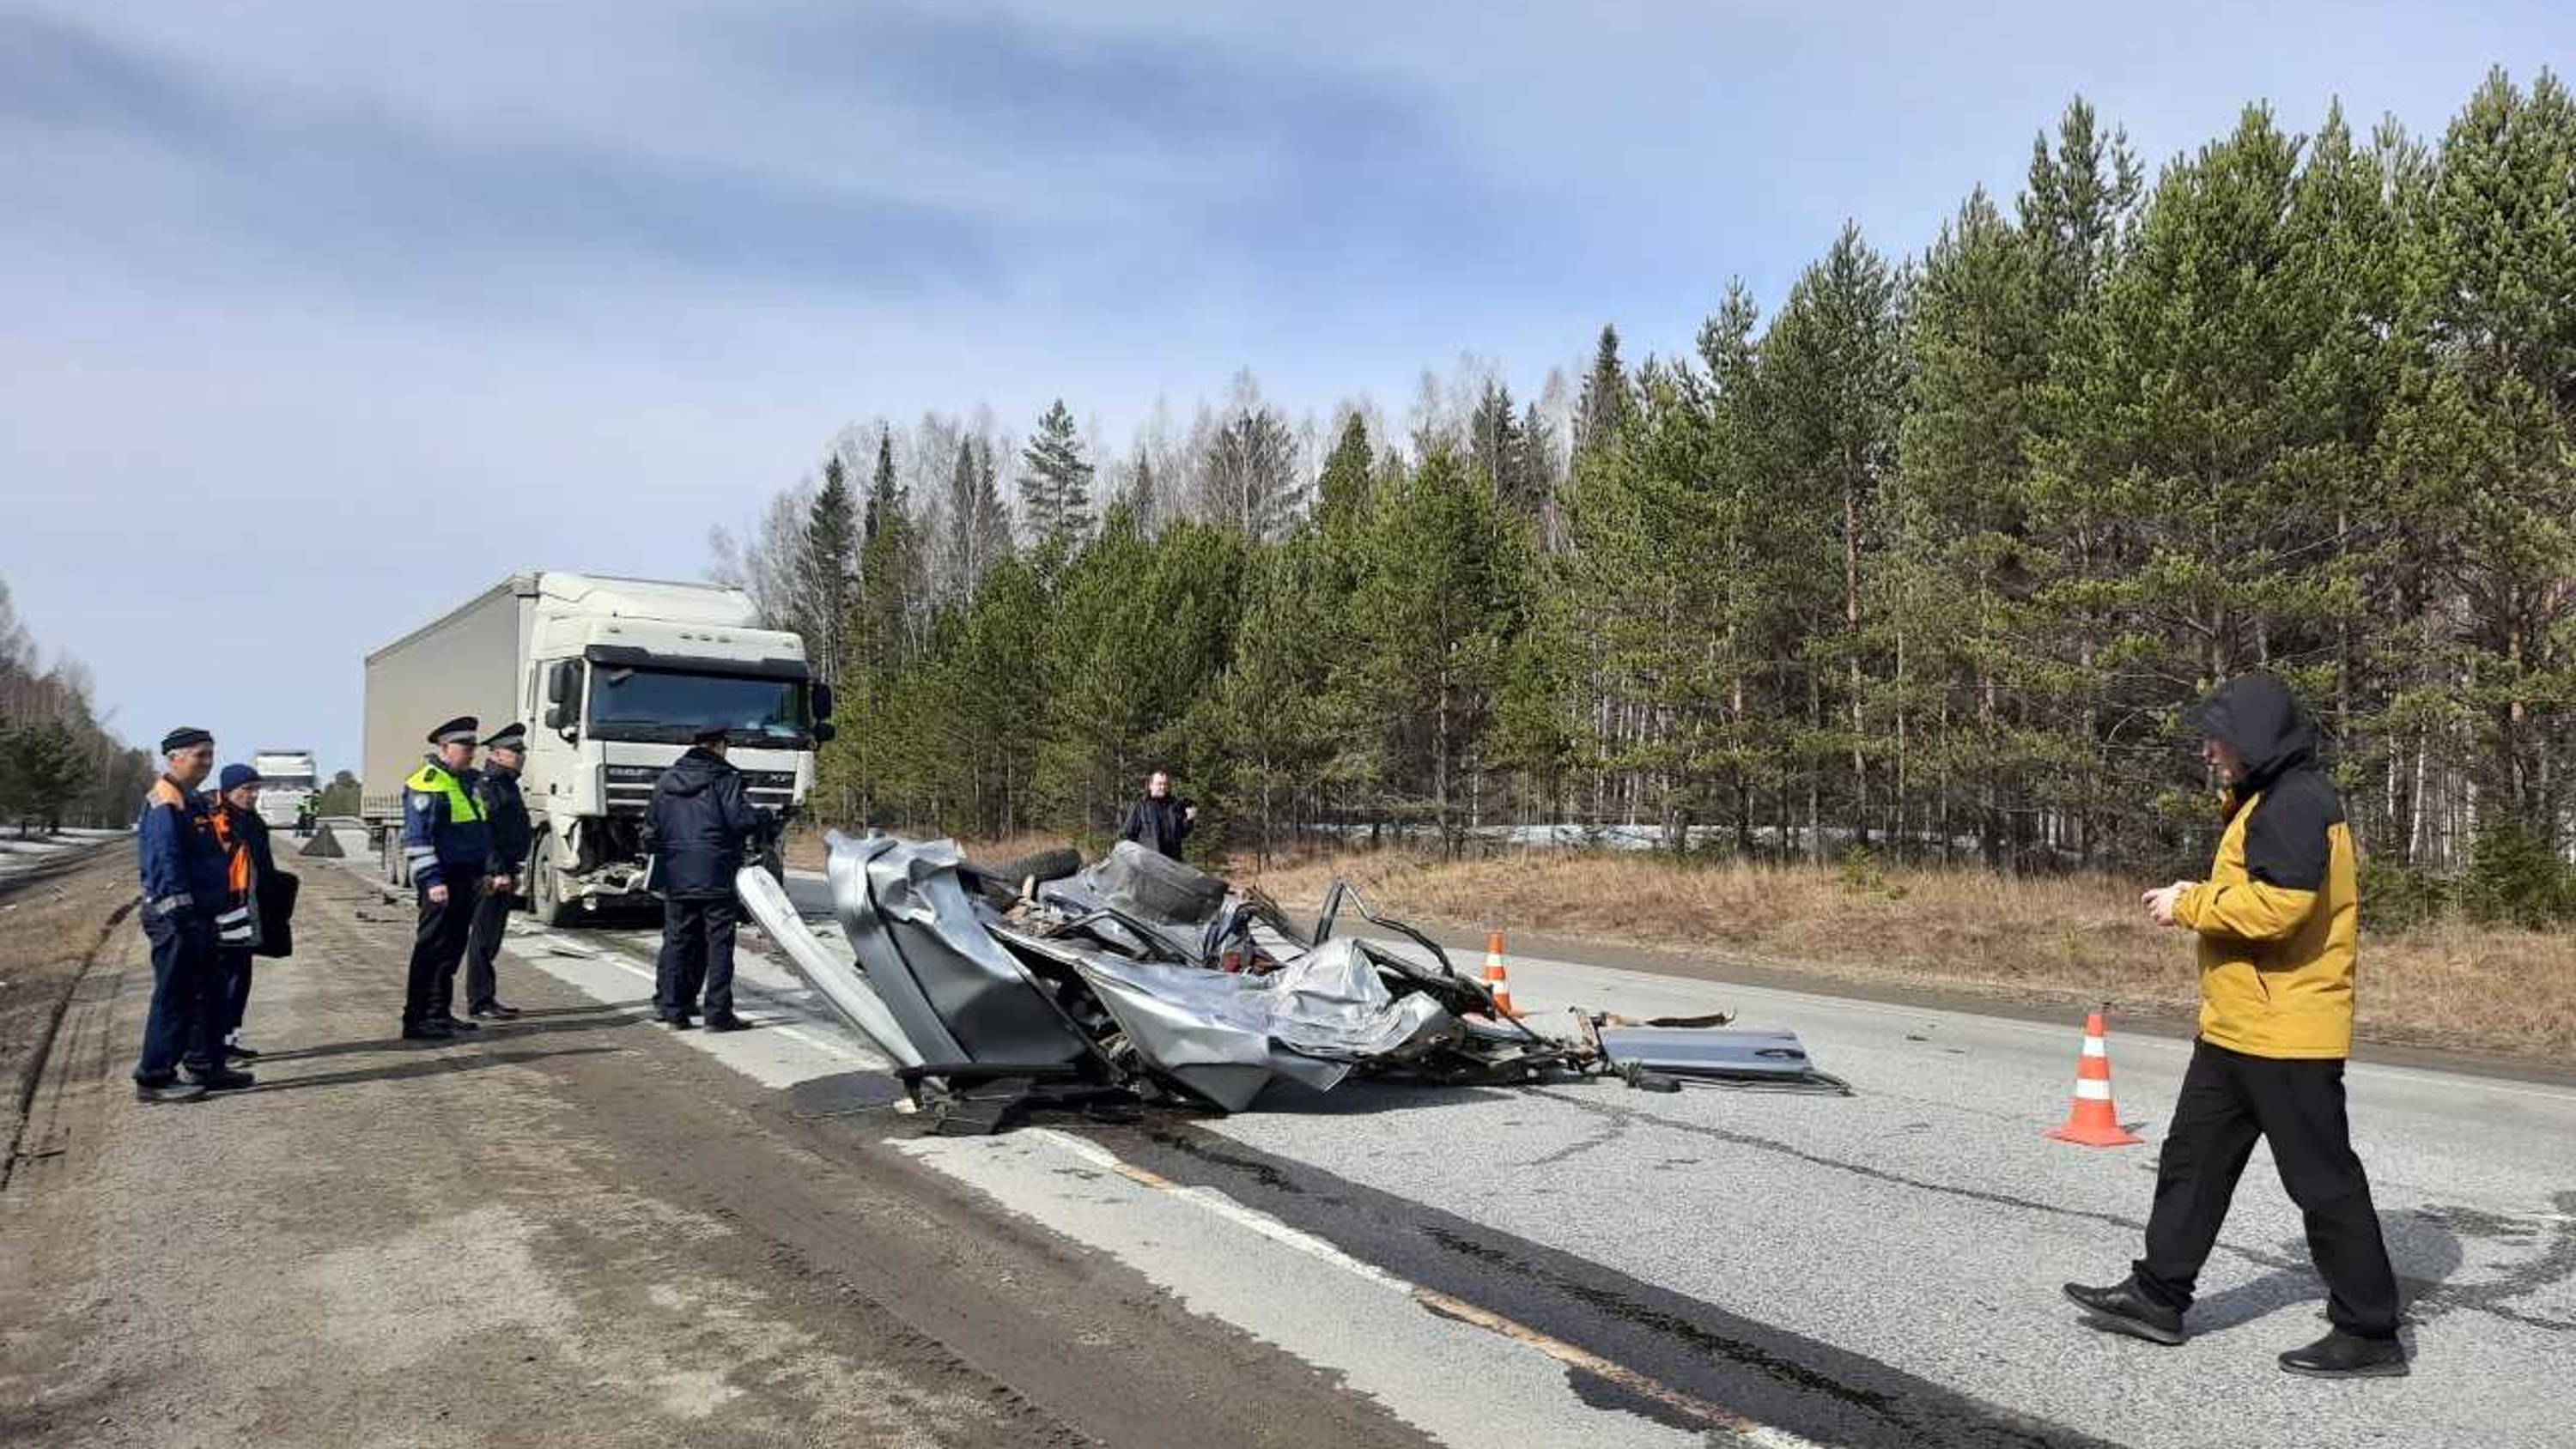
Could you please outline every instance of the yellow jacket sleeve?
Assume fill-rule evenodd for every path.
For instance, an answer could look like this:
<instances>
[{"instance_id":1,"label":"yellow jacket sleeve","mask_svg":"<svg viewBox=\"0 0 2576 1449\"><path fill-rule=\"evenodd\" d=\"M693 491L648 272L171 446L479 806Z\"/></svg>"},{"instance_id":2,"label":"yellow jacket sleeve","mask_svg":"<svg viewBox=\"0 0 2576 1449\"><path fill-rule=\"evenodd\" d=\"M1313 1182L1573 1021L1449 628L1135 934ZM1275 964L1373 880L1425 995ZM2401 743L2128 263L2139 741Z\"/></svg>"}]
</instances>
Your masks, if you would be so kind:
<instances>
[{"instance_id":1,"label":"yellow jacket sleeve","mask_svg":"<svg viewBox=\"0 0 2576 1449\"><path fill-rule=\"evenodd\" d=\"M2176 920L2201 934L2254 941L2280 940L2291 934L2315 907L2317 891L2284 888L2256 880L2221 885L2204 883L2179 895L2175 909Z\"/></svg>"}]
</instances>

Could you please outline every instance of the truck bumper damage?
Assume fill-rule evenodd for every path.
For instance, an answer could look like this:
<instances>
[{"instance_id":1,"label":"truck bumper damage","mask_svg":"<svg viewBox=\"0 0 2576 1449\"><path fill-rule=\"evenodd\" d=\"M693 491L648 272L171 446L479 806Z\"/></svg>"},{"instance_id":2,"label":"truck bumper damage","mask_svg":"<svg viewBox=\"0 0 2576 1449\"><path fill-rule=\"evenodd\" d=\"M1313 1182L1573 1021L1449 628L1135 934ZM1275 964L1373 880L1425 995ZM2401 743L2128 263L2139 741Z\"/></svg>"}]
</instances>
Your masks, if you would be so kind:
<instances>
[{"instance_id":1,"label":"truck bumper damage","mask_svg":"<svg viewBox=\"0 0 2576 1449\"><path fill-rule=\"evenodd\" d=\"M1157 1101L1239 1112L1280 1081L1326 1092L1357 1076L1407 1076L1440 1083L1497 1085L1603 1074L1670 1091L1686 1079L1847 1092L1815 1069L1791 1033L1723 1031L1721 1018L1665 1024L1568 1011L1564 1035L1550 1034L1500 1009L1485 985L1454 970L1438 943L1406 924L1374 915L1350 885L1338 882L1314 925L1300 929L1264 896L1125 845L1088 869L1047 881L968 863L950 842L830 835L827 873L835 917L855 956L855 972L813 935L768 873L746 869L738 882L747 909L818 993L897 1064L898 1079L944 1131L992 1131L1039 1107L1099 1108ZM1346 911L1410 945L1335 934Z\"/></svg>"}]
</instances>

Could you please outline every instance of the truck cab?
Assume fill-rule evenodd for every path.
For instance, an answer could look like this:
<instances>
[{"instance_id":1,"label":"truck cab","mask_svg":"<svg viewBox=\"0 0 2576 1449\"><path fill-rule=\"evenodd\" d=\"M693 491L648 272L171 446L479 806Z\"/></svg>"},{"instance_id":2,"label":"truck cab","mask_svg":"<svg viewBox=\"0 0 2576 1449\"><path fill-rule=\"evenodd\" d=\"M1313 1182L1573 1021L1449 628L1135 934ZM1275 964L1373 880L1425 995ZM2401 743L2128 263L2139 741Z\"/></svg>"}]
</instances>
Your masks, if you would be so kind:
<instances>
[{"instance_id":1,"label":"truck cab","mask_svg":"<svg viewBox=\"0 0 2576 1449\"><path fill-rule=\"evenodd\" d=\"M474 712L487 734L514 718L529 732L522 787L535 837L521 887L530 909L546 924L565 924L606 907L645 904L643 818L659 778L707 728L727 731L729 762L744 774L750 802L783 825L798 815L813 785L814 749L831 735L829 689L813 680L802 641L795 633L761 628L747 596L728 587L552 572L522 574L368 659L369 812L389 837L400 834L400 779L417 767L426 747L407 742L440 717ZM399 841L387 839L383 851L389 883L403 881Z\"/></svg>"},{"instance_id":2,"label":"truck cab","mask_svg":"<svg viewBox=\"0 0 2576 1449\"><path fill-rule=\"evenodd\" d=\"M293 829L298 825L306 805L319 789L315 754L310 750L278 749L254 751L250 763L262 778L257 814L272 829Z\"/></svg>"}]
</instances>

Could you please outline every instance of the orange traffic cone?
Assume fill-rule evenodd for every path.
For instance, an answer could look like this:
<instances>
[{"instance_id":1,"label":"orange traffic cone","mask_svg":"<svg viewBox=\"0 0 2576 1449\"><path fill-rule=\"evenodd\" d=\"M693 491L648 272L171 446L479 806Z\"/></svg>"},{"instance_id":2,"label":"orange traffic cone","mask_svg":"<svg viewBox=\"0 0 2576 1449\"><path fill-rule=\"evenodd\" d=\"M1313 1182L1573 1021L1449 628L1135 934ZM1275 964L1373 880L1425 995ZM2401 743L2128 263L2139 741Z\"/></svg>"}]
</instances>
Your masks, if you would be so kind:
<instances>
[{"instance_id":1,"label":"orange traffic cone","mask_svg":"<svg viewBox=\"0 0 2576 1449\"><path fill-rule=\"evenodd\" d=\"M2119 1122L2113 1099L2103 1011L2088 1014L2069 1119L2046 1134L2048 1138L2082 1145L2111 1146L2139 1144L2143 1139L2126 1131Z\"/></svg>"},{"instance_id":2,"label":"orange traffic cone","mask_svg":"<svg viewBox=\"0 0 2576 1449\"><path fill-rule=\"evenodd\" d=\"M1519 1015L1511 999L1507 973L1503 957L1504 933L1498 930L1490 932L1484 971L1484 980L1501 1014L1512 1018Z\"/></svg>"}]
</instances>

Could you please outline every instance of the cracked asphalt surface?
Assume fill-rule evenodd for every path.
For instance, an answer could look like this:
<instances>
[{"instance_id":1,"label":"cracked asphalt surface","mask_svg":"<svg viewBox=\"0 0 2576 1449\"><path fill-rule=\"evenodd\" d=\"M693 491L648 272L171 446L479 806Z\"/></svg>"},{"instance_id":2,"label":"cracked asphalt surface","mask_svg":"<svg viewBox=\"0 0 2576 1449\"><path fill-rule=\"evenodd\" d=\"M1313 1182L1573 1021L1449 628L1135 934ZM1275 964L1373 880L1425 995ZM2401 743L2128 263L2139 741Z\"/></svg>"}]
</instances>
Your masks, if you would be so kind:
<instances>
[{"instance_id":1,"label":"cracked asphalt surface","mask_svg":"<svg viewBox=\"0 0 2576 1449\"><path fill-rule=\"evenodd\" d=\"M2117 1101L2149 1146L2096 1152L2041 1139L2067 1107L2077 1027L1515 957L1514 993L1534 1016L1573 1002L1645 1016L1737 1008L1747 1024L1795 1029L1852 1098L1693 1090L1666 1097L1594 1080L1503 1092L1360 1083L1328 1095L1284 1093L1235 1118L1157 1112L1123 1124L1067 1119L996 1139L926 1138L867 1049L773 961L747 951L743 994L762 1031L672 1036L642 1022L652 938L635 928L514 933L504 981L546 1015L426 1052L385 1042L409 911L374 897L361 857L326 887L320 957L278 969L254 1003L262 1088L199 1108L134 1110L120 1081L139 1013L131 948L74 1003L60 1101L30 1119L37 1140L68 1145L0 1193L0 1435L13 1443L368 1442L1346 1443L2000 1445L2575 1444L2560 1386L2576 1378L2576 1090L2364 1060L2352 1072L2354 1124L2412 1306L2413 1379L2339 1386L2280 1375L2270 1356L2323 1330L2296 1217L2258 1155L2205 1284L2192 1344L2170 1351L2081 1329L2057 1283L2115 1277L2135 1248L2184 1044L2112 1029ZM216 1350L191 1325L257 1323ZM193 1441L171 1412L215 1406Z\"/></svg>"}]
</instances>

